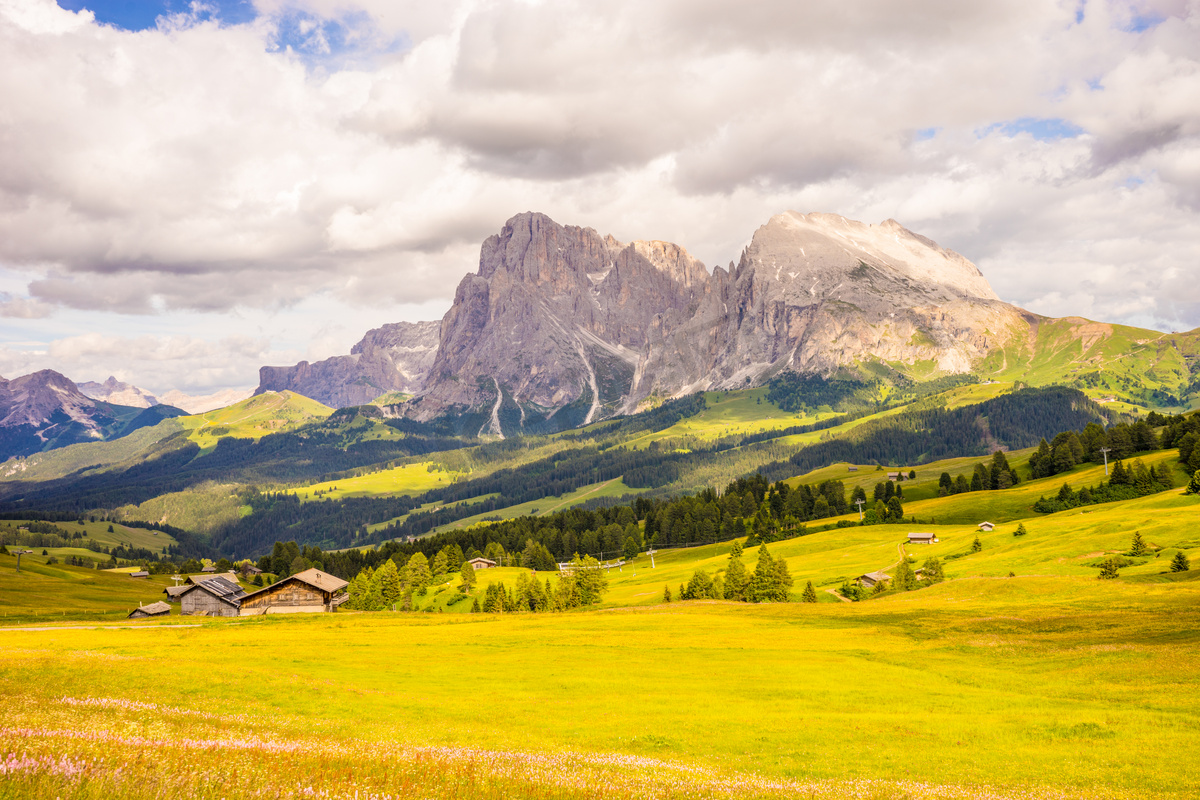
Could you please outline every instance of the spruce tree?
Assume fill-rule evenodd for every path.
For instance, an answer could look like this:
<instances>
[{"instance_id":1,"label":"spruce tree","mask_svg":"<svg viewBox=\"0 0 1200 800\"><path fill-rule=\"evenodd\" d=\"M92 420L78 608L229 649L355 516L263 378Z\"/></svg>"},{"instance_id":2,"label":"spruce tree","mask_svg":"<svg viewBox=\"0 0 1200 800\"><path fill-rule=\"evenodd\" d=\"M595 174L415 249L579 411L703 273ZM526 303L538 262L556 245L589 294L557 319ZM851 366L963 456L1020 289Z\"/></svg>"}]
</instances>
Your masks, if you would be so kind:
<instances>
[{"instance_id":1,"label":"spruce tree","mask_svg":"<svg viewBox=\"0 0 1200 800\"><path fill-rule=\"evenodd\" d=\"M672 603L672 595L668 584L664 586L663 601L665 603Z\"/></svg>"},{"instance_id":2,"label":"spruce tree","mask_svg":"<svg viewBox=\"0 0 1200 800\"><path fill-rule=\"evenodd\" d=\"M473 565L468 561L464 561L460 573L460 578L461 582L460 589L464 594L471 592L476 584L477 578Z\"/></svg>"},{"instance_id":3,"label":"spruce tree","mask_svg":"<svg viewBox=\"0 0 1200 800\"><path fill-rule=\"evenodd\" d=\"M1171 562L1170 568L1172 572L1185 572L1190 570L1190 565L1189 560L1183 551L1181 549L1173 558Z\"/></svg>"},{"instance_id":4,"label":"spruce tree","mask_svg":"<svg viewBox=\"0 0 1200 800\"><path fill-rule=\"evenodd\" d=\"M872 595L879 595L883 593L888 590L888 585L887 581L880 580L873 586L872 591Z\"/></svg>"},{"instance_id":5,"label":"spruce tree","mask_svg":"<svg viewBox=\"0 0 1200 800\"><path fill-rule=\"evenodd\" d=\"M776 594L776 574L773 560L765 544L759 548L756 566L753 574L750 579L746 594L748 601L757 603L771 600Z\"/></svg>"},{"instance_id":6,"label":"spruce tree","mask_svg":"<svg viewBox=\"0 0 1200 800\"><path fill-rule=\"evenodd\" d=\"M788 602L790 598L790 591L794 583L786 562L784 558L774 559L773 568L775 580L774 591L772 599L778 602Z\"/></svg>"},{"instance_id":7,"label":"spruce tree","mask_svg":"<svg viewBox=\"0 0 1200 800\"><path fill-rule=\"evenodd\" d=\"M1119 577L1118 566L1117 562L1113 558L1108 558L1102 563L1099 575L1099 579L1114 579Z\"/></svg>"},{"instance_id":8,"label":"spruce tree","mask_svg":"<svg viewBox=\"0 0 1200 800\"><path fill-rule=\"evenodd\" d=\"M1130 551L1130 555L1135 557L1144 555L1148 552L1148 548L1142 536L1139 531L1135 531L1132 541Z\"/></svg>"},{"instance_id":9,"label":"spruce tree","mask_svg":"<svg viewBox=\"0 0 1200 800\"><path fill-rule=\"evenodd\" d=\"M817 603L817 597L815 589L810 579L806 584L802 597L802 601L808 603Z\"/></svg>"},{"instance_id":10,"label":"spruce tree","mask_svg":"<svg viewBox=\"0 0 1200 800\"><path fill-rule=\"evenodd\" d=\"M898 589L902 591L909 591L918 587L918 583L914 573L906 558L900 561L893 579L893 585Z\"/></svg>"},{"instance_id":11,"label":"spruce tree","mask_svg":"<svg viewBox=\"0 0 1200 800\"><path fill-rule=\"evenodd\" d=\"M981 539L977 533L972 543L971 550L972 553L976 553L981 551L983 549Z\"/></svg>"},{"instance_id":12,"label":"spruce tree","mask_svg":"<svg viewBox=\"0 0 1200 800\"><path fill-rule=\"evenodd\" d=\"M726 568L724 586L724 599L738 601L746 601L746 590L749 577L741 558L740 548L735 541L735 551L731 553Z\"/></svg>"},{"instance_id":13,"label":"spruce tree","mask_svg":"<svg viewBox=\"0 0 1200 800\"><path fill-rule=\"evenodd\" d=\"M1196 470L1185 490L1185 494L1200 494L1200 470Z\"/></svg>"},{"instance_id":14,"label":"spruce tree","mask_svg":"<svg viewBox=\"0 0 1200 800\"><path fill-rule=\"evenodd\" d=\"M927 583L932 584L941 582L945 580L943 567L940 561L937 557L931 557L925 561L922 567L923 578Z\"/></svg>"},{"instance_id":15,"label":"spruce tree","mask_svg":"<svg viewBox=\"0 0 1200 800\"><path fill-rule=\"evenodd\" d=\"M1027 534L1027 531L1023 523L1019 523L1017 528L1014 532L1014 536L1023 536Z\"/></svg>"}]
</instances>

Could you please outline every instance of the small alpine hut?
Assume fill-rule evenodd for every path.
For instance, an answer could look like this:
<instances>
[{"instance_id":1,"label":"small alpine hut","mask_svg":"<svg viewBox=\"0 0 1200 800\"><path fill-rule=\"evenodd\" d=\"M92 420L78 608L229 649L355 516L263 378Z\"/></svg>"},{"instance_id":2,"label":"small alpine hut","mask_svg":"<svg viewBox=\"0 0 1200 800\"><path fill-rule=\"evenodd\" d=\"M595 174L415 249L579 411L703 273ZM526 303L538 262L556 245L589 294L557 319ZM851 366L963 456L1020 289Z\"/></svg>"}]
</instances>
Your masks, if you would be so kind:
<instances>
[{"instance_id":1,"label":"small alpine hut","mask_svg":"<svg viewBox=\"0 0 1200 800\"><path fill-rule=\"evenodd\" d=\"M908 544L931 544L939 542L937 534L928 532L910 532L908 535Z\"/></svg>"},{"instance_id":2,"label":"small alpine hut","mask_svg":"<svg viewBox=\"0 0 1200 800\"><path fill-rule=\"evenodd\" d=\"M217 616L239 616L241 599L247 597L246 593L241 587L222 576L214 576L196 582L179 595L181 604L181 614L186 615Z\"/></svg>"},{"instance_id":3,"label":"small alpine hut","mask_svg":"<svg viewBox=\"0 0 1200 800\"><path fill-rule=\"evenodd\" d=\"M129 578L148 578L150 573L144 570L129 573Z\"/></svg>"},{"instance_id":4,"label":"small alpine hut","mask_svg":"<svg viewBox=\"0 0 1200 800\"><path fill-rule=\"evenodd\" d=\"M165 588L163 593L167 595L167 602L170 603L177 602L182 594L192 587L189 583L184 585L170 586Z\"/></svg>"},{"instance_id":5,"label":"small alpine hut","mask_svg":"<svg viewBox=\"0 0 1200 800\"><path fill-rule=\"evenodd\" d=\"M159 601L152 604L144 606L140 606L128 615L128 619L138 619L152 617L169 615L171 608L169 604L165 602Z\"/></svg>"},{"instance_id":6,"label":"small alpine hut","mask_svg":"<svg viewBox=\"0 0 1200 800\"><path fill-rule=\"evenodd\" d=\"M859 576L858 580L861 585L867 588L872 588L877 584L891 579L889 575L882 571L876 571Z\"/></svg>"},{"instance_id":7,"label":"small alpine hut","mask_svg":"<svg viewBox=\"0 0 1200 800\"><path fill-rule=\"evenodd\" d=\"M276 613L332 612L339 606L348 582L313 568L285 578L245 596L241 601L241 615Z\"/></svg>"},{"instance_id":8,"label":"small alpine hut","mask_svg":"<svg viewBox=\"0 0 1200 800\"><path fill-rule=\"evenodd\" d=\"M989 532L993 530L995 526L993 523L986 521L981 523L977 526L980 531Z\"/></svg>"},{"instance_id":9,"label":"small alpine hut","mask_svg":"<svg viewBox=\"0 0 1200 800\"><path fill-rule=\"evenodd\" d=\"M216 567L211 565L202 567L202 573L216 573Z\"/></svg>"},{"instance_id":10,"label":"small alpine hut","mask_svg":"<svg viewBox=\"0 0 1200 800\"><path fill-rule=\"evenodd\" d=\"M473 569L477 570L490 568L494 568L497 566L497 562L483 557L477 557L466 562L472 565Z\"/></svg>"}]
</instances>

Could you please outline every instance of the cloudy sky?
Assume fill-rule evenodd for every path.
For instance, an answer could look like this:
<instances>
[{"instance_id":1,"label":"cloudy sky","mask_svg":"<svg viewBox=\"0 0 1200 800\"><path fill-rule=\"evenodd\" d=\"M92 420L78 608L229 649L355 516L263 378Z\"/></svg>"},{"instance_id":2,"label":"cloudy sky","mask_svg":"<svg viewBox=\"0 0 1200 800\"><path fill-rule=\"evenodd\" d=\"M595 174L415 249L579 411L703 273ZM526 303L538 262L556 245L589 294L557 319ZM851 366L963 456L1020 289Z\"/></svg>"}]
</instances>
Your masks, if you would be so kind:
<instances>
[{"instance_id":1,"label":"cloudy sky","mask_svg":"<svg viewBox=\"0 0 1200 800\"><path fill-rule=\"evenodd\" d=\"M828 211L871 222L893 218L976 261L1002 298L1047 315L1075 314L1169 330L1200 327L1200 0L1103 3L1098 0L845 0L809 4L786 0L249 0L188 4L179 0L0 0L0 373L7 378L49 366L81 381L116 376L154 391L202 392L257 384L257 367L344 353L367 329L383 322L440 318L463 274L477 267L479 242L519 211L535 210L618 237L676 240L710 266L735 260L756 227L781 210Z\"/></svg>"}]
</instances>

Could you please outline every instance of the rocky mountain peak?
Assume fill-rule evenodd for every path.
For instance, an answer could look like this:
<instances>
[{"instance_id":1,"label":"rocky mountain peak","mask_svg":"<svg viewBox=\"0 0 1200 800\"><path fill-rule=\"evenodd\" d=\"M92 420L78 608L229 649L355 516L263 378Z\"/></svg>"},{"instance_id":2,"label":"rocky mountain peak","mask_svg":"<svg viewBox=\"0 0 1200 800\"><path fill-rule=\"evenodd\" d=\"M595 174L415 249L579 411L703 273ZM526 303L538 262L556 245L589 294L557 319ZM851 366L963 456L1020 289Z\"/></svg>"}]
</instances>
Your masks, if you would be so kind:
<instances>
[{"instance_id":1,"label":"rocky mountain peak","mask_svg":"<svg viewBox=\"0 0 1200 800\"><path fill-rule=\"evenodd\" d=\"M79 383L78 388L81 393L93 399L131 407L146 408L159 404L159 400L153 395L137 387L118 380L115 376L111 376L101 383L91 381Z\"/></svg>"}]
</instances>

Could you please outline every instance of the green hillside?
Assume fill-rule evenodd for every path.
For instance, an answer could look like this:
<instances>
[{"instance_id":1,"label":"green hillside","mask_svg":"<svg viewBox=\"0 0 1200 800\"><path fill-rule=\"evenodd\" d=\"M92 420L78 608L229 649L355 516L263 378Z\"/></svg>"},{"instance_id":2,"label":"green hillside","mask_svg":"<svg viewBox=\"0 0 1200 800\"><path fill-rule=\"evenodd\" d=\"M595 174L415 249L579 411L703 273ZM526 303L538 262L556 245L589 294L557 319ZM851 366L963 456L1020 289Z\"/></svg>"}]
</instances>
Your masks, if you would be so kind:
<instances>
[{"instance_id":1,"label":"green hillside","mask_svg":"<svg viewBox=\"0 0 1200 800\"><path fill-rule=\"evenodd\" d=\"M294 430L308 423L325 419L332 414L333 410L314 400L290 391L264 393L217 410L177 419L189 433L189 438L205 448L215 446L216 441L224 437L259 438L269 434Z\"/></svg>"}]
</instances>

